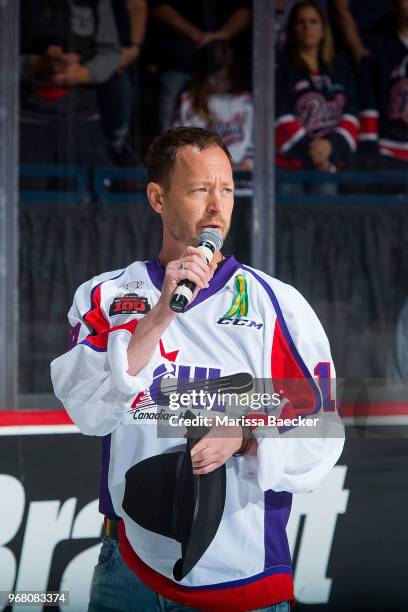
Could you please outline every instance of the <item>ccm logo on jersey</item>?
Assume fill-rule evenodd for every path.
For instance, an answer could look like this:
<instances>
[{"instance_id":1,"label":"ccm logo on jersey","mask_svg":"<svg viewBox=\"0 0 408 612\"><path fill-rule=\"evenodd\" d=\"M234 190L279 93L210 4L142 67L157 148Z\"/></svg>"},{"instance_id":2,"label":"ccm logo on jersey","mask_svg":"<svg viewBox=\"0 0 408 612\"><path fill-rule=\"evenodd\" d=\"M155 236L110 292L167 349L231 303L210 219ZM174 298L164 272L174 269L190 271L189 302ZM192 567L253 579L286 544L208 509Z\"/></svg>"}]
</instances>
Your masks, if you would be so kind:
<instances>
[{"instance_id":1,"label":"ccm logo on jersey","mask_svg":"<svg viewBox=\"0 0 408 612\"><path fill-rule=\"evenodd\" d=\"M227 318L221 317L216 323L220 325L225 325L244 326L257 329L259 330L263 327L263 323L259 323L255 321L251 321L247 319L241 318Z\"/></svg>"},{"instance_id":2,"label":"ccm logo on jersey","mask_svg":"<svg viewBox=\"0 0 408 612\"><path fill-rule=\"evenodd\" d=\"M142 297L135 294L128 294L122 297L115 298L112 303L109 310L109 315L128 314L145 314L150 311L150 305L146 297Z\"/></svg>"}]
</instances>

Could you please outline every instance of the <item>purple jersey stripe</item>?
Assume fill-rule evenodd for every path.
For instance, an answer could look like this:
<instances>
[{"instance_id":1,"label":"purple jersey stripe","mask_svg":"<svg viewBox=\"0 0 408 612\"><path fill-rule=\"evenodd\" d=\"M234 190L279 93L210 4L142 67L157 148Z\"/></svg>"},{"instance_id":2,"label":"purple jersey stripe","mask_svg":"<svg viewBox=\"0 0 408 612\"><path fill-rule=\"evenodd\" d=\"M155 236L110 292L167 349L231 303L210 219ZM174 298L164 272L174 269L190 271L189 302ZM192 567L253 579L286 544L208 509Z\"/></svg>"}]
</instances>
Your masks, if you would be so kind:
<instances>
[{"instance_id":1,"label":"purple jersey stripe","mask_svg":"<svg viewBox=\"0 0 408 612\"><path fill-rule=\"evenodd\" d=\"M242 266L243 269L251 273L263 287L271 300L278 318L283 333L290 349L293 355L306 379L310 382L316 403L316 411L320 410L321 406L321 396L317 384L300 355L294 343L289 331L278 301L271 287L253 270L245 266Z\"/></svg>"},{"instance_id":2,"label":"purple jersey stripe","mask_svg":"<svg viewBox=\"0 0 408 612\"><path fill-rule=\"evenodd\" d=\"M110 457L111 435L110 434L103 437L102 444L102 468L99 492L99 510L102 514L111 518L115 518L119 519L115 513L113 506L111 497L108 486L108 477Z\"/></svg>"},{"instance_id":3,"label":"purple jersey stripe","mask_svg":"<svg viewBox=\"0 0 408 612\"><path fill-rule=\"evenodd\" d=\"M183 586L183 589L192 591L197 590L214 590L237 587L250 584L266 577L278 574L285 574L292 575L292 569L290 559L288 565L281 564L268 568L262 572L248 578L208 585L201 585L196 587L188 586Z\"/></svg>"},{"instance_id":4,"label":"purple jersey stripe","mask_svg":"<svg viewBox=\"0 0 408 612\"><path fill-rule=\"evenodd\" d=\"M200 291L192 304L187 307L186 311L196 306L222 289L233 273L240 268L240 265L233 256L228 256L226 260L215 273L209 284L209 288L200 290ZM164 270L160 264L158 257L156 257L146 263L146 269L153 284L160 292L162 288L164 277Z\"/></svg>"},{"instance_id":5,"label":"purple jersey stripe","mask_svg":"<svg viewBox=\"0 0 408 612\"><path fill-rule=\"evenodd\" d=\"M291 566L291 559L286 532L286 527L290 513L292 501L292 494L288 492L276 492L268 489L264 495L265 512L264 517L264 536L265 558L265 571L279 563Z\"/></svg>"},{"instance_id":6,"label":"purple jersey stripe","mask_svg":"<svg viewBox=\"0 0 408 612\"><path fill-rule=\"evenodd\" d=\"M288 520L291 506L291 493L283 492L287 497L284 505L277 514L275 507L276 503L275 496L279 494L270 490L265 493L264 541L265 543L265 568L276 563L276 559L282 559L282 554L290 559L290 554L287 542L286 532L284 528ZM291 336L276 296L272 289L255 271L243 265L243 269L252 274L265 290L271 300L283 333L290 349L294 357L306 379L310 382L316 403L316 411L321 409L321 397L317 386L306 365L300 355L295 345ZM280 539L277 534L281 535Z\"/></svg>"}]
</instances>

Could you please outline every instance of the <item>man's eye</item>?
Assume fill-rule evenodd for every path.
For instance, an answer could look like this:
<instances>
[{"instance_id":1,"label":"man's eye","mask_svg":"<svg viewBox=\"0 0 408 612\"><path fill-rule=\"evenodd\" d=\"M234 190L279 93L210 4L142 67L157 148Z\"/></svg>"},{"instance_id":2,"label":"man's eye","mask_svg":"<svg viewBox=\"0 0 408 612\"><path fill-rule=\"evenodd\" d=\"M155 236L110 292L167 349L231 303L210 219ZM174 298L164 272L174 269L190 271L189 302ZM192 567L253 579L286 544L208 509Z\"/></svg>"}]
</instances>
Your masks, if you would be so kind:
<instances>
[{"instance_id":1,"label":"man's eye","mask_svg":"<svg viewBox=\"0 0 408 612\"><path fill-rule=\"evenodd\" d=\"M232 193L233 192L232 188L229 188L225 187L224 190L225 191L228 193Z\"/></svg>"},{"instance_id":2,"label":"man's eye","mask_svg":"<svg viewBox=\"0 0 408 612\"><path fill-rule=\"evenodd\" d=\"M207 188L203 187L202 188L198 188L194 191L204 192L207 191Z\"/></svg>"}]
</instances>

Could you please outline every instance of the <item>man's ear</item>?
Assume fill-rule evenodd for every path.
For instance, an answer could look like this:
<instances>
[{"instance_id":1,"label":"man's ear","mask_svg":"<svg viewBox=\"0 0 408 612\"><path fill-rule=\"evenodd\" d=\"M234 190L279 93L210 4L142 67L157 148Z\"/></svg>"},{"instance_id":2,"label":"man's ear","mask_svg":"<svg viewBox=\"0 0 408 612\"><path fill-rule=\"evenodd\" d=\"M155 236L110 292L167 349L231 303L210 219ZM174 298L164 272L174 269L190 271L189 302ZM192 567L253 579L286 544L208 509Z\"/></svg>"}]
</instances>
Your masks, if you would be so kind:
<instances>
[{"instance_id":1,"label":"man's ear","mask_svg":"<svg viewBox=\"0 0 408 612\"><path fill-rule=\"evenodd\" d=\"M164 200L164 191L160 184L152 182L149 182L146 189L147 194L150 204L155 212L162 215L163 204Z\"/></svg>"}]
</instances>

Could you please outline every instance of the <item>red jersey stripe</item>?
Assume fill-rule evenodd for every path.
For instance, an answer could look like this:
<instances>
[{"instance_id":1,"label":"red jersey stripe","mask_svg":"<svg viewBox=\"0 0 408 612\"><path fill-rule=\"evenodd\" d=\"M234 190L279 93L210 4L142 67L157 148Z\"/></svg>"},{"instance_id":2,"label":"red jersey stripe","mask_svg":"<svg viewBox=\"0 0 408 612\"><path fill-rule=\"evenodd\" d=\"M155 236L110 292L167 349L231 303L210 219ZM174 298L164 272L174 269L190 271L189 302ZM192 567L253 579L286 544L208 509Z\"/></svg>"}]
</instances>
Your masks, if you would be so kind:
<instances>
[{"instance_id":1,"label":"red jersey stripe","mask_svg":"<svg viewBox=\"0 0 408 612\"><path fill-rule=\"evenodd\" d=\"M169 599L204 611L219 612L244 612L252 609L266 607L275 603L290 600L294 603L293 580L292 575L283 573L267 576L246 584L227 588L212 588L185 587L178 585L173 581L152 569L139 558L131 546L127 538L124 524L122 520L119 529L120 550L126 563L147 586Z\"/></svg>"}]
</instances>

